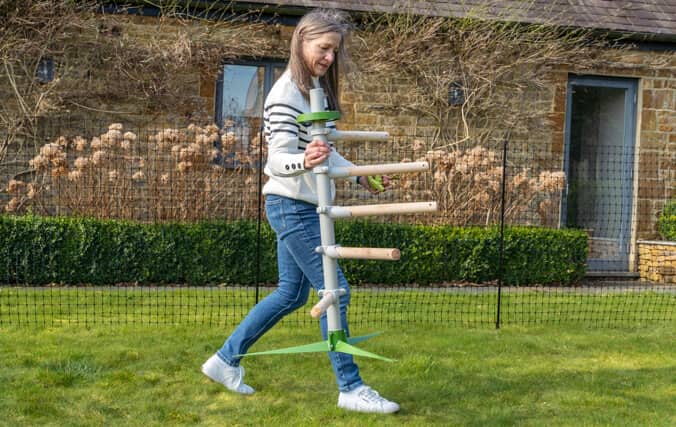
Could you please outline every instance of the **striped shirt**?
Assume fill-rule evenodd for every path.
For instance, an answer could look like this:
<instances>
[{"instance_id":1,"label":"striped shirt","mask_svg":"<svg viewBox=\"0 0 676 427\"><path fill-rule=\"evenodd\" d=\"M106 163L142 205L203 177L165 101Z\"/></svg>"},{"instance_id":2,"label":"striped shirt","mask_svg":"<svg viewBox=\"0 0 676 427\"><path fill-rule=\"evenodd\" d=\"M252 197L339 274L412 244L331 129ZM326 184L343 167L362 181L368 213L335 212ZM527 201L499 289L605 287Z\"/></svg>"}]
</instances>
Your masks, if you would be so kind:
<instances>
[{"instance_id":1,"label":"striped shirt","mask_svg":"<svg viewBox=\"0 0 676 427\"><path fill-rule=\"evenodd\" d=\"M287 69L274 85L267 97L264 106L264 131L268 147L268 154L264 172L270 178L263 188L263 194L273 194L304 201L314 204L318 204L315 178L313 174L304 168L304 151L306 147L312 140L310 128L296 122L299 114L310 112L309 100L305 98L291 78L291 73ZM330 143L332 148L329 158L329 167L346 167L354 165L341 156ZM335 122L330 121L325 124L329 128L335 128ZM332 182L331 197L335 198L335 186Z\"/></svg>"}]
</instances>

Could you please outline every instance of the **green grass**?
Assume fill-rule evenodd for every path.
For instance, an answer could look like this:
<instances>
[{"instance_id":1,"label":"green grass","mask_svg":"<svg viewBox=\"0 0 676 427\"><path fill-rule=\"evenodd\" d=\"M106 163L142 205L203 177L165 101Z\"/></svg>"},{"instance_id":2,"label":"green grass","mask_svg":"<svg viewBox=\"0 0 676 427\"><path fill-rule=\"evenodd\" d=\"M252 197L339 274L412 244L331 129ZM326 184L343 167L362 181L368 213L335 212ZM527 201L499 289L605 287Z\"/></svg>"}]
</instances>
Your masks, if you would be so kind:
<instances>
[{"instance_id":1,"label":"green grass","mask_svg":"<svg viewBox=\"0 0 676 427\"><path fill-rule=\"evenodd\" d=\"M397 360L394 364L359 358L362 377L384 395L399 402L403 408L398 415L385 416L350 413L336 408L337 391L328 361L324 354L246 358L247 381L257 389L257 394L247 397L231 394L199 373L199 365L220 346L232 327L192 325L186 326L71 325L54 327L0 327L0 425L15 426L56 425L98 425L171 426L175 425L328 426L403 425L426 426L547 425L676 426L674 407L676 400L676 324L664 321L651 327L591 329L578 325L550 325L545 327L457 328L427 325L405 325L381 328L386 333L359 346ZM316 326L277 326L251 349L270 349L317 341ZM354 328L355 335L373 332L372 328Z\"/></svg>"}]
</instances>

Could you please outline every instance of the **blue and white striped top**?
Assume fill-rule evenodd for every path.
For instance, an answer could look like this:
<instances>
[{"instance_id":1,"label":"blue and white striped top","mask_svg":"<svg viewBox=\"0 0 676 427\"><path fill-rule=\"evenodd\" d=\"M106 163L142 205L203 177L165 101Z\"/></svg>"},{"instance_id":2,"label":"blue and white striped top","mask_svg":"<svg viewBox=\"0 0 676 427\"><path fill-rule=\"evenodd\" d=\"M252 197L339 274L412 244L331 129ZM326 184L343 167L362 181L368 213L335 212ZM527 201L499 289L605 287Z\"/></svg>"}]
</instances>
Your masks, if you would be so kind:
<instances>
[{"instance_id":1,"label":"blue and white striped top","mask_svg":"<svg viewBox=\"0 0 676 427\"><path fill-rule=\"evenodd\" d=\"M267 161L264 170L269 179L263 189L263 194L274 194L308 202L316 205L318 203L315 178L313 174L304 168L304 149L312 140L310 128L297 123L296 119L300 114L310 112L309 100L305 98L291 78L291 73L287 69L274 85L267 97L264 106L264 132L268 147ZM330 143L332 149L329 158L329 165L335 167L342 167L353 166L353 164L341 156ZM327 122L327 127L335 129L335 122ZM332 186L331 196L335 198L335 186Z\"/></svg>"}]
</instances>

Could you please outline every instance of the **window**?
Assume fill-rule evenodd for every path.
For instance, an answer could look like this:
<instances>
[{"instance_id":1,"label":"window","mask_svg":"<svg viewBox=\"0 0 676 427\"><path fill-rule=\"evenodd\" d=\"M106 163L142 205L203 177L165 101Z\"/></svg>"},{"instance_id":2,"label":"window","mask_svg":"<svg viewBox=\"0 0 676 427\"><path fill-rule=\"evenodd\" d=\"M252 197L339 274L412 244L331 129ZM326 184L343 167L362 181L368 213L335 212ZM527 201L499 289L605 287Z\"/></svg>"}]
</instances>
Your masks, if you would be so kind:
<instances>
[{"instance_id":1,"label":"window","mask_svg":"<svg viewBox=\"0 0 676 427\"><path fill-rule=\"evenodd\" d=\"M216 121L225 133L223 148L224 153L247 150L253 138L257 138L262 125L263 105L266 96L273 84L281 75L286 67L285 63L269 61L265 62L241 62L234 64L225 64L217 82L216 95Z\"/></svg>"}]
</instances>

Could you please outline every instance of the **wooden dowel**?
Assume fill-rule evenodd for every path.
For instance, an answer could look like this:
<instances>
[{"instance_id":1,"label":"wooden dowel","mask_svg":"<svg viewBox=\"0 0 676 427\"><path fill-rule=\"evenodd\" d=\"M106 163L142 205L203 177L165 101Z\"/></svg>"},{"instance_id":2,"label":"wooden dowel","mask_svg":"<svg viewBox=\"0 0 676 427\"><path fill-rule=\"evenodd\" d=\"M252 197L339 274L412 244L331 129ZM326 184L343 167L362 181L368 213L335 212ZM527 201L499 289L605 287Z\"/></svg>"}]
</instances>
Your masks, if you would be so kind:
<instances>
[{"instance_id":1,"label":"wooden dowel","mask_svg":"<svg viewBox=\"0 0 676 427\"><path fill-rule=\"evenodd\" d=\"M332 207L332 214L334 210L336 214L331 217L344 217L349 216L353 217L366 216L379 216L389 214L402 214L411 213L430 212L438 210L436 202L415 202L411 203L399 203L387 204L369 205Z\"/></svg>"},{"instance_id":2,"label":"wooden dowel","mask_svg":"<svg viewBox=\"0 0 676 427\"><path fill-rule=\"evenodd\" d=\"M326 293L315 306L312 307L310 313L313 318L319 318L322 314L330 306L334 303L336 297L334 293Z\"/></svg>"},{"instance_id":3,"label":"wooden dowel","mask_svg":"<svg viewBox=\"0 0 676 427\"><path fill-rule=\"evenodd\" d=\"M340 131L332 130L327 137L331 141L387 141L389 138L389 133L385 132L356 131Z\"/></svg>"},{"instance_id":4,"label":"wooden dowel","mask_svg":"<svg viewBox=\"0 0 676 427\"><path fill-rule=\"evenodd\" d=\"M399 249L393 248L374 248L350 247L336 246L335 250L339 258L356 259L385 260L395 261L400 259L400 253Z\"/></svg>"}]
</instances>

